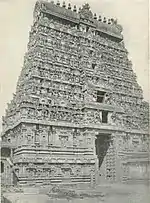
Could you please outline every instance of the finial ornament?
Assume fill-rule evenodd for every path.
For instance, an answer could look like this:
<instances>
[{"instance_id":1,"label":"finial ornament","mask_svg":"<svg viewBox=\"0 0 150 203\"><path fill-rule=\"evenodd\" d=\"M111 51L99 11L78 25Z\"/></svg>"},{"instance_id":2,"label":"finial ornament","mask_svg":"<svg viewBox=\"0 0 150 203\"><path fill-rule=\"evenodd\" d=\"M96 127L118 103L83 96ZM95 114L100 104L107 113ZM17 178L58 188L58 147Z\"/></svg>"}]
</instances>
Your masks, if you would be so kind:
<instances>
[{"instance_id":1,"label":"finial ornament","mask_svg":"<svg viewBox=\"0 0 150 203\"><path fill-rule=\"evenodd\" d=\"M66 8L66 5L64 0L63 3L62 7Z\"/></svg>"},{"instance_id":2,"label":"finial ornament","mask_svg":"<svg viewBox=\"0 0 150 203\"><path fill-rule=\"evenodd\" d=\"M113 24L117 24L117 19L115 19L111 18L112 25Z\"/></svg>"},{"instance_id":3,"label":"finial ornament","mask_svg":"<svg viewBox=\"0 0 150 203\"><path fill-rule=\"evenodd\" d=\"M111 19L108 19L108 24L111 24Z\"/></svg>"},{"instance_id":4,"label":"finial ornament","mask_svg":"<svg viewBox=\"0 0 150 203\"><path fill-rule=\"evenodd\" d=\"M58 0L56 5L59 6L60 6L60 4L59 0Z\"/></svg>"},{"instance_id":5,"label":"finial ornament","mask_svg":"<svg viewBox=\"0 0 150 203\"><path fill-rule=\"evenodd\" d=\"M97 16L95 12L94 17L94 19L97 19Z\"/></svg>"},{"instance_id":6,"label":"finial ornament","mask_svg":"<svg viewBox=\"0 0 150 203\"><path fill-rule=\"evenodd\" d=\"M69 2L68 7L68 9L71 10L71 4Z\"/></svg>"},{"instance_id":7,"label":"finial ornament","mask_svg":"<svg viewBox=\"0 0 150 203\"><path fill-rule=\"evenodd\" d=\"M90 10L90 7L88 3L86 3L83 5L83 9Z\"/></svg>"},{"instance_id":8,"label":"finial ornament","mask_svg":"<svg viewBox=\"0 0 150 203\"><path fill-rule=\"evenodd\" d=\"M81 10L80 13L83 17L84 15L84 18L88 19L93 18L93 15L90 9L90 7L88 3L87 3L83 5Z\"/></svg>"},{"instance_id":9,"label":"finial ornament","mask_svg":"<svg viewBox=\"0 0 150 203\"><path fill-rule=\"evenodd\" d=\"M76 12L77 12L77 9L75 4L74 7L73 11Z\"/></svg>"},{"instance_id":10,"label":"finial ornament","mask_svg":"<svg viewBox=\"0 0 150 203\"><path fill-rule=\"evenodd\" d=\"M102 17L100 15L98 21L102 21Z\"/></svg>"},{"instance_id":11,"label":"finial ornament","mask_svg":"<svg viewBox=\"0 0 150 203\"><path fill-rule=\"evenodd\" d=\"M79 14L81 11L81 7L79 7L79 12L78 10Z\"/></svg>"},{"instance_id":12,"label":"finial ornament","mask_svg":"<svg viewBox=\"0 0 150 203\"><path fill-rule=\"evenodd\" d=\"M104 17L103 22L106 23L107 22L106 17Z\"/></svg>"}]
</instances>

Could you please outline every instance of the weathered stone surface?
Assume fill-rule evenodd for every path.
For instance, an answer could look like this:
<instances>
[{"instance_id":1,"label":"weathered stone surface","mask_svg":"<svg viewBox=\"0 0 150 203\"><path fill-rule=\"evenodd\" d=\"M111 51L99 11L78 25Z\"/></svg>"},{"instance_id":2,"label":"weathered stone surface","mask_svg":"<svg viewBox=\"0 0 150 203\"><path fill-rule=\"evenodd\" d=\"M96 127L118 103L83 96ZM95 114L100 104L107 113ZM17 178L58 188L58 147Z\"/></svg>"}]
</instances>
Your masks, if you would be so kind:
<instances>
[{"instance_id":1,"label":"weathered stone surface","mask_svg":"<svg viewBox=\"0 0 150 203\"><path fill-rule=\"evenodd\" d=\"M4 181L4 184L37 185L63 184L68 183L75 184L84 183L93 185L100 182L136 181L140 176L140 181L144 181L149 175L148 155L149 141L148 126L149 116L148 111L149 107L147 103L143 101L143 94L141 88L137 83L136 76L132 69L132 63L128 58L128 54L123 41L121 26L114 19L105 20L96 20L96 15L93 15L88 4L85 4L79 12L72 11L70 5L67 9L51 3L43 2L37 2L34 11L34 22L29 35L28 51L25 55L24 60L24 64L17 84L17 88L3 118L3 124L2 143L6 143L2 146L4 161L4 166L3 179L7 180L9 176L8 174L12 174L10 181ZM13 145L9 158L6 152Z\"/></svg>"}]
</instances>

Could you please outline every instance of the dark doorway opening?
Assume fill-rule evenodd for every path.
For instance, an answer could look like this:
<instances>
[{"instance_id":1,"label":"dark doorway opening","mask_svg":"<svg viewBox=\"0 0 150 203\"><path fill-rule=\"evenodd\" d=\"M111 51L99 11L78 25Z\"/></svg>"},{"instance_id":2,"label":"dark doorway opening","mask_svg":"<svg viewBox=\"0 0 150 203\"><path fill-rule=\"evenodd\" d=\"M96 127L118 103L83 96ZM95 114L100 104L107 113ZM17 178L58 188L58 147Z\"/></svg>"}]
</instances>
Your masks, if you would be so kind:
<instances>
[{"instance_id":1,"label":"dark doorway opening","mask_svg":"<svg viewBox=\"0 0 150 203\"><path fill-rule=\"evenodd\" d=\"M86 32L90 31L89 30L89 27L87 25L86 27Z\"/></svg>"},{"instance_id":2,"label":"dark doorway opening","mask_svg":"<svg viewBox=\"0 0 150 203\"><path fill-rule=\"evenodd\" d=\"M108 111L102 111L102 123L108 123Z\"/></svg>"},{"instance_id":3,"label":"dark doorway opening","mask_svg":"<svg viewBox=\"0 0 150 203\"><path fill-rule=\"evenodd\" d=\"M95 63L92 63L92 68L95 69L96 65Z\"/></svg>"},{"instance_id":4,"label":"dark doorway opening","mask_svg":"<svg viewBox=\"0 0 150 203\"><path fill-rule=\"evenodd\" d=\"M4 171L4 164L1 160L1 173L5 172Z\"/></svg>"},{"instance_id":5,"label":"dark doorway opening","mask_svg":"<svg viewBox=\"0 0 150 203\"><path fill-rule=\"evenodd\" d=\"M100 168L103 162L105 156L106 156L108 149L110 145L111 137L111 135L105 134L101 134L97 135L97 137L95 141L96 153L98 160L98 167Z\"/></svg>"},{"instance_id":6,"label":"dark doorway opening","mask_svg":"<svg viewBox=\"0 0 150 203\"><path fill-rule=\"evenodd\" d=\"M104 101L105 96L106 92L101 91L97 91L97 102L99 103L103 103Z\"/></svg>"}]
</instances>

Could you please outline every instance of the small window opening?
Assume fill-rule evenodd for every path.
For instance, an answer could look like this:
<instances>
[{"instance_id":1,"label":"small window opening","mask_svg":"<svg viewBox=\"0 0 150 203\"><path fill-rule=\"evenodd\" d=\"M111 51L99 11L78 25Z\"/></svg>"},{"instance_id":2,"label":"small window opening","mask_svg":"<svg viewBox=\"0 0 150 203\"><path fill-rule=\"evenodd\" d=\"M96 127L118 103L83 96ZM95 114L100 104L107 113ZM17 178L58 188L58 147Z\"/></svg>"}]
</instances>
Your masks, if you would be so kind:
<instances>
[{"instance_id":1,"label":"small window opening","mask_svg":"<svg viewBox=\"0 0 150 203\"><path fill-rule=\"evenodd\" d=\"M36 127L37 130L39 130L39 124L37 124Z\"/></svg>"},{"instance_id":2,"label":"small window opening","mask_svg":"<svg viewBox=\"0 0 150 203\"><path fill-rule=\"evenodd\" d=\"M89 31L89 27L87 25L86 30L87 33Z\"/></svg>"},{"instance_id":3,"label":"small window opening","mask_svg":"<svg viewBox=\"0 0 150 203\"><path fill-rule=\"evenodd\" d=\"M95 69L96 65L95 63L92 63L92 68Z\"/></svg>"},{"instance_id":4,"label":"small window opening","mask_svg":"<svg viewBox=\"0 0 150 203\"><path fill-rule=\"evenodd\" d=\"M28 141L31 141L31 135L28 135L27 138Z\"/></svg>"},{"instance_id":5,"label":"small window opening","mask_svg":"<svg viewBox=\"0 0 150 203\"><path fill-rule=\"evenodd\" d=\"M102 111L102 123L108 123L108 111Z\"/></svg>"},{"instance_id":6,"label":"small window opening","mask_svg":"<svg viewBox=\"0 0 150 203\"><path fill-rule=\"evenodd\" d=\"M106 93L101 91L97 91L97 102L99 103L103 103L104 102L104 98Z\"/></svg>"},{"instance_id":7,"label":"small window opening","mask_svg":"<svg viewBox=\"0 0 150 203\"><path fill-rule=\"evenodd\" d=\"M94 54L93 53L93 50L90 50L90 55Z\"/></svg>"}]
</instances>

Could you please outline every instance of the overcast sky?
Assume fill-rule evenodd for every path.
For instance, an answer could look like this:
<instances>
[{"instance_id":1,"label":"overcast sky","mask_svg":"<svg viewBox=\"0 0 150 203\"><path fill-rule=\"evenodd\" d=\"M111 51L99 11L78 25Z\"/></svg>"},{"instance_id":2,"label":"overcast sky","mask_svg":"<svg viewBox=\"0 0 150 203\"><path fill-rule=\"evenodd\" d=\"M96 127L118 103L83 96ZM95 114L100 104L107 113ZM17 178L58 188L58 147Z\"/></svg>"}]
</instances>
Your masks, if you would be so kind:
<instances>
[{"instance_id":1,"label":"overcast sky","mask_svg":"<svg viewBox=\"0 0 150 203\"><path fill-rule=\"evenodd\" d=\"M27 50L27 46L29 33L33 20L33 11L36 0L0 0L0 116L4 115L4 110L6 107L8 102L12 99L12 95L15 91L17 81L23 62L24 55ZM133 68L137 75L138 82L141 85L144 92L144 97L147 102L149 97L148 92L148 0L86 0L88 1L80 0L70 0L72 5L76 4L79 8L83 3L87 2L89 3L93 12L103 16L117 18L119 23L123 26L124 31L123 32L124 36L125 44L129 52L129 57L133 63Z\"/></svg>"}]
</instances>

